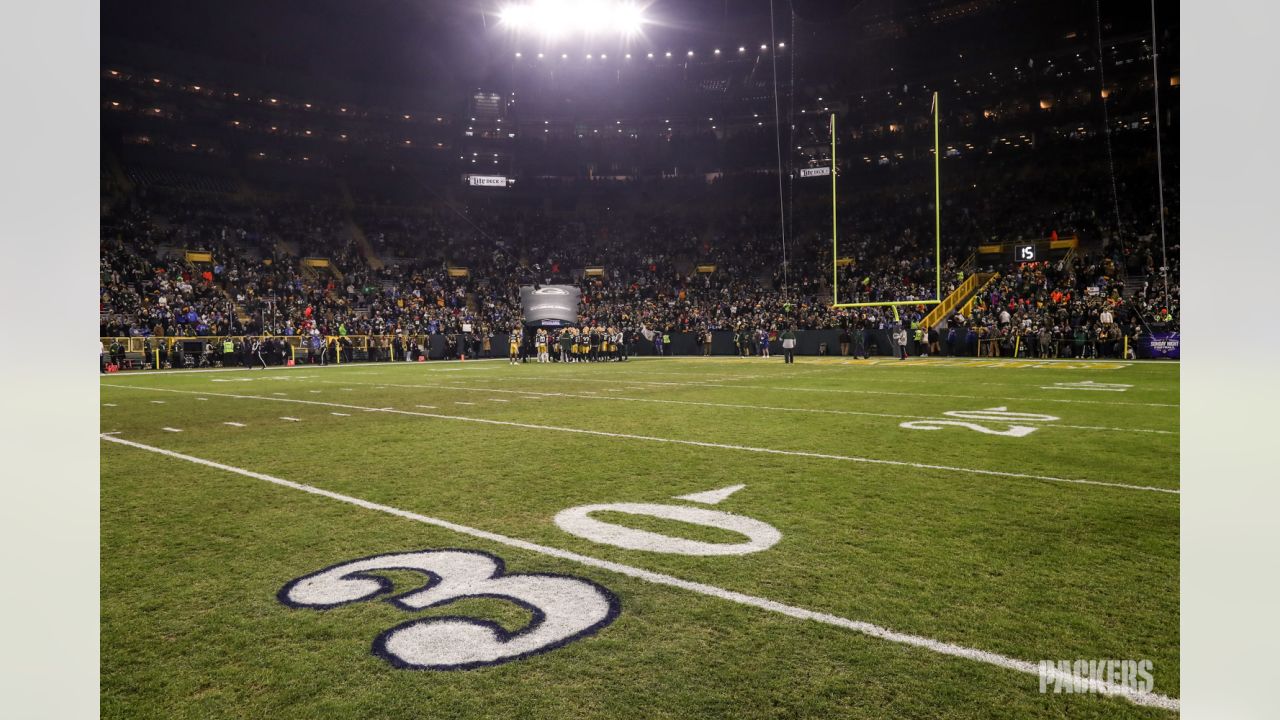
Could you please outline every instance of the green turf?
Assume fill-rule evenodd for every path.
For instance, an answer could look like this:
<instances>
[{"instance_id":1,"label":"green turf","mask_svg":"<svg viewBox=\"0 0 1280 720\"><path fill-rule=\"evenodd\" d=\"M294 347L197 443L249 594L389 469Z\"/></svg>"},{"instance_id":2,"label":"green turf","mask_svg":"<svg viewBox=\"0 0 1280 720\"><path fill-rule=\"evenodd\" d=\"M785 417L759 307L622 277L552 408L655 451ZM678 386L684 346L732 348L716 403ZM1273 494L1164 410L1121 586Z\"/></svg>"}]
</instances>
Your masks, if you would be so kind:
<instances>
[{"instance_id":1,"label":"green turf","mask_svg":"<svg viewBox=\"0 0 1280 720\"><path fill-rule=\"evenodd\" d=\"M101 428L119 437L552 547L1031 662L1043 659L1150 659L1157 693L1178 697L1178 494L973 473L983 470L1165 489L1178 488L1178 366L1165 364L798 361L689 358L586 365L510 366L504 362L391 364L208 373L115 375L103 378ZM560 717L591 718L1172 717L1171 712L1098 696L1041 694L1036 676L882 640L492 542L138 449L102 443L102 712L104 717ZM566 574L593 580L621 599L619 618L598 633L544 654L492 667L452 672L397 670L369 650L378 633L416 616L471 615L516 630L530 613L499 599L470 599L412 614L375 601L322 611L290 608L275 599L286 581L368 554L463 547L499 555L510 572ZM623 502L697 506L672 497L738 484L747 486L713 508L767 522L783 534L774 547L745 556L695 557L622 549L571 535L551 522L557 512L576 505ZM931 432L898 427L903 422L992 407L1058 417L1025 437L1003 437L954 426ZM598 513L596 519L709 543L742 541L727 531L642 516ZM1081 381L1131 385L1124 393L1041 389ZM554 427L644 436L649 440L563 432ZM891 460L953 469L865 463L847 458ZM394 573L398 590L416 586L409 573ZM474 423L455 418L477 418L545 427ZM793 451L840 458L755 452L745 448ZM737 448L681 445L655 439L713 443Z\"/></svg>"}]
</instances>

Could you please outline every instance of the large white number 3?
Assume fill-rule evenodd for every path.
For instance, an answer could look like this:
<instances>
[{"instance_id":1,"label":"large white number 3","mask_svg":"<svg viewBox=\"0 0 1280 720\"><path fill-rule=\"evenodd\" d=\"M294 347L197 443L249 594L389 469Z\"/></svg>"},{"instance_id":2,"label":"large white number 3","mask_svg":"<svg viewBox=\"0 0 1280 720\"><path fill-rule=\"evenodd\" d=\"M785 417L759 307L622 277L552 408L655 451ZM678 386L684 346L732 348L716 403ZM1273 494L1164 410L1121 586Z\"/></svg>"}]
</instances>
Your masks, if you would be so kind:
<instances>
[{"instance_id":1,"label":"large white number 3","mask_svg":"<svg viewBox=\"0 0 1280 720\"><path fill-rule=\"evenodd\" d=\"M494 622L458 616L435 617L413 620L386 630L373 641L373 652L398 668L439 670L463 670L509 662L554 649L606 627L617 617L621 605L608 589L582 578L545 574L506 574L502 559L486 553L467 550L428 550L371 556L333 566L288 582L278 593L279 601L291 607L325 609L373 599L393 592L392 582L372 572L394 570L418 571L428 578L426 586L383 599L405 611L417 611L470 597L502 598L532 612L532 622L516 632L509 632Z\"/></svg>"}]
</instances>

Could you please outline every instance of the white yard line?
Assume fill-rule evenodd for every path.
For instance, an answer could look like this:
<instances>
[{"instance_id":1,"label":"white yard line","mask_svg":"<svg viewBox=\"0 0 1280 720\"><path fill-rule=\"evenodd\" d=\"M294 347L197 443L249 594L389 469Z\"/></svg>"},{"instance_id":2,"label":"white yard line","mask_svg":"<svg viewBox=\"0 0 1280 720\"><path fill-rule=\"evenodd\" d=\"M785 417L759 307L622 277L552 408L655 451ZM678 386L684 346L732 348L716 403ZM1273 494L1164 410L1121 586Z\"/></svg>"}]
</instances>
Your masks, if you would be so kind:
<instances>
[{"instance_id":1,"label":"white yard line","mask_svg":"<svg viewBox=\"0 0 1280 720\"><path fill-rule=\"evenodd\" d=\"M168 427L162 427L161 429L166 432L177 433L183 432L183 430L178 428Z\"/></svg>"},{"instance_id":2,"label":"white yard line","mask_svg":"<svg viewBox=\"0 0 1280 720\"><path fill-rule=\"evenodd\" d=\"M285 416L281 416L279 419L292 422L300 422L302 421L298 418Z\"/></svg>"},{"instance_id":3,"label":"white yard line","mask_svg":"<svg viewBox=\"0 0 1280 720\"><path fill-rule=\"evenodd\" d=\"M235 427L246 427L246 425L242 423L228 421L223 423L225 425Z\"/></svg>"},{"instance_id":4,"label":"white yard line","mask_svg":"<svg viewBox=\"0 0 1280 720\"><path fill-rule=\"evenodd\" d=\"M1029 403L1042 402L1103 405L1120 405L1167 408L1178 408L1180 404L1152 403L1129 401L1113 401L1036 397L1005 397L934 393L923 393L825 388L807 388L749 385L707 382L645 381L628 380L629 383L654 386L744 389L767 390L771 391L874 395L985 400L1000 400ZM590 382L616 384L617 380L577 377L526 375L488 377L483 380L510 380L515 381L528 380L570 382Z\"/></svg>"},{"instance_id":5,"label":"white yard line","mask_svg":"<svg viewBox=\"0 0 1280 720\"><path fill-rule=\"evenodd\" d=\"M622 433L462 416L449 415L298 399L224 393L203 393L234 398L293 403L413 416L482 424L651 442L765 454L913 468L998 477L1095 486L1178 495L1180 491L1176 489L1142 486L1094 480L1066 478L972 468L967 468L852 456L758 447ZM125 389L184 394L193 394L195 391L125 385L108 385Z\"/></svg>"},{"instance_id":6,"label":"white yard line","mask_svg":"<svg viewBox=\"0 0 1280 720\"><path fill-rule=\"evenodd\" d=\"M591 394L581 394L558 392L539 392L468 386L412 384L389 384L390 387L515 394L540 398L557 397L581 399L694 406L731 409L738 409L876 417L896 419L922 420L939 419L935 416L880 413L861 411L790 407L746 404L672 400L656 398L644 398ZM1129 432L1171 435L1180 434L1176 431L1152 429L1073 425L1058 423L1047 423L1039 426L1094 431ZM507 402L504 400L490 399L491 402Z\"/></svg>"},{"instance_id":7,"label":"white yard line","mask_svg":"<svg viewBox=\"0 0 1280 720\"><path fill-rule=\"evenodd\" d=\"M329 413L334 416L345 417L350 417L350 414L346 413L334 412Z\"/></svg>"},{"instance_id":8,"label":"white yard line","mask_svg":"<svg viewBox=\"0 0 1280 720\"><path fill-rule=\"evenodd\" d=\"M941 654L975 661L1039 677L1043 671L1039 663L912 634L900 632L864 621L855 620L774 601L768 599L552 547L471 527L229 465L103 434L103 440L263 481L360 507L530 552L568 561L660 585L672 587L803 620L810 620L855 631L868 636ZM1103 694L1122 697L1136 704L1178 711L1181 700L1147 691L1136 691L1127 686L1091 680L1091 686ZM1051 674L1067 683L1073 682L1072 676L1049 668Z\"/></svg>"}]
</instances>

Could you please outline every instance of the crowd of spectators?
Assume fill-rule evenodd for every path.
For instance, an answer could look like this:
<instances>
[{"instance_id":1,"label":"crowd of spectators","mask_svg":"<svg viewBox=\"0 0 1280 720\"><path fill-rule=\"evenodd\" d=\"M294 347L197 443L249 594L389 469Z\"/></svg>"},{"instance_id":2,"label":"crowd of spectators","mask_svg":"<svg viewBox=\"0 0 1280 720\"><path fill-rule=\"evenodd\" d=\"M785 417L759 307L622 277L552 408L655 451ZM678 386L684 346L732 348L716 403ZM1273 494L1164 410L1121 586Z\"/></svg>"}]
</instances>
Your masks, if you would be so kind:
<instances>
[{"instance_id":1,"label":"crowd of spectators","mask_svg":"<svg viewBox=\"0 0 1280 720\"><path fill-rule=\"evenodd\" d=\"M775 206L750 194L750 183L685 201L634 203L615 208L603 201L563 211L494 200L463 202L443 197L411 207L271 200L247 201L230 196L151 189L105 204L101 251L101 333L104 337L265 335L304 336L457 334L468 324L479 335L504 332L520 322L519 286L567 281L582 287L582 322L643 332L781 331L803 329L918 327L934 300L946 296L973 272L1001 272L975 299L970 317L954 316L941 331L948 347L968 344L992 353L1111 353L1114 337L1177 328L1177 243L1170 246L1167 295L1158 242L1149 222L1100 238L1108 218L1093 206L1098 183L1046 205L1015 192L1013 204L976 189L947 199L948 237L940 259L934 252L933 207L905 181L841 203L837 270L833 289L831 237L810 207L797 203L784 265ZM1042 237L1057 230L1083 234L1084 246L1069 258L999 268L965 264L978 243ZM974 220L982 203L999 205L1003 231L992 234ZM833 295L843 303L901 302L899 308L832 308ZM189 259L189 249L210 253L208 262ZM327 259L328 268L302 263L306 257Z\"/></svg>"}]
</instances>

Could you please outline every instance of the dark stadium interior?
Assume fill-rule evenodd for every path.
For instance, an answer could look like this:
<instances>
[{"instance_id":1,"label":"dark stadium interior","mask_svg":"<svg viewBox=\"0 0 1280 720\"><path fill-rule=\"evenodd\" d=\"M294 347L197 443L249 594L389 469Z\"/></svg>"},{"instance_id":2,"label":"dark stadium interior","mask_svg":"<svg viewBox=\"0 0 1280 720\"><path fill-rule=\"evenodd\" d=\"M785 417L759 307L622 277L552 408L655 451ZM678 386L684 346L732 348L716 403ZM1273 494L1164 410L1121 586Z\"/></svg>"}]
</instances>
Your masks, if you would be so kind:
<instances>
[{"instance_id":1,"label":"dark stadium interior","mask_svg":"<svg viewBox=\"0 0 1280 720\"><path fill-rule=\"evenodd\" d=\"M638 334L891 328L898 313L888 308L832 308L832 303L940 300L971 282L961 313L939 318L928 304L900 306L901 322L940 329L948 354L1108 355L1120 352L1121 340L1179 328L1179 67L1177 6L1157 19L1159 77L1153 76L1151 17L1146 3L1044 3L1021 0L960 0L773 3L763 2L656 2L647 9L654 22L632 40L542 42L513 34L499 22L497 2L232 2L107 2L102 5L101 334L137 349L150 337L452 335L471 325L475 335L507 334L518 321L520 284L566 282L583 287L582 321ZM828 117L837 115L839 268L833 288L829 178L800 178L797 171L831 163ZM932 96L940 96L941 257L935 257ZM1012 246L1037 244L1037 262L1013 262ZM503 188L467 184L472 175L505 177ZM1163 164L1163 199L1157 181L1157 123Z\"/></svg>"}]
</instances>

